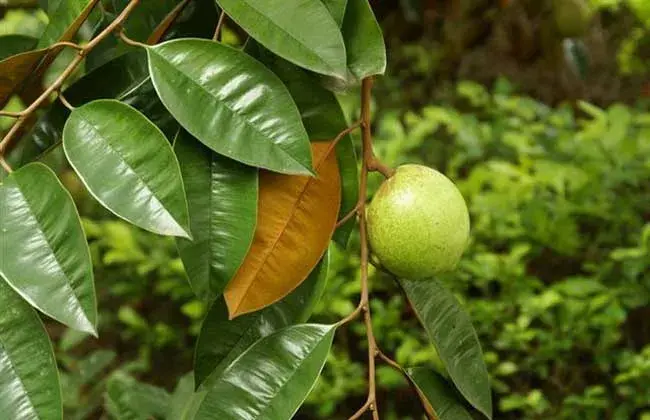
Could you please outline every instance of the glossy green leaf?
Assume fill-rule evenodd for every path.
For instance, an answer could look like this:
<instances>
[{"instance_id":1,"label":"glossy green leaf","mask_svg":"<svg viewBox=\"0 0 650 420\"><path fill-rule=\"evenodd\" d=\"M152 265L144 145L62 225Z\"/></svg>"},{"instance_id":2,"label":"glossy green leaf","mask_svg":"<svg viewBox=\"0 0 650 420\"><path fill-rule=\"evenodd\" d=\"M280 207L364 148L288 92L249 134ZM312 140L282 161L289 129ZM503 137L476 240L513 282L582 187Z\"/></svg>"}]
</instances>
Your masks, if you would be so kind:
<instances>
[{"instance_id":1,"label":"glossy green leaf","mask_svg":"<svg viewBox=\"0 0 650 420\"><path fill-rule=\"evenodd\" d=\"M89 73L73 84L64 92L67 100L76 106L80 106L87 102L97 99L115 98L136 108L163 130L168 138L172 138L178 130L178 125L159 100L153 86L149 80L146 55L144 51L137 51L122 56ZM70 112L60 101L56 101L45 114L40 117L37 122L27 135L12 149L9 159L15 169L31 161L45 151L61 142L63 129ZM105 83L109 78L112 83Z\"/></svg>"},{"instance_id":2,"label":"glossy green leaf","mask_svg":"<svg viewBox=\"0 0 650 420\"><path fill-rule=\"evenodd\" d=\"M210 309L203 322L196 347L194 368L197 387L205 382L207 387L217 379L230 363L260 338L264 337L277 330L293 324L307 322L316 304L320 299L326 286L329 262L328 252L319 264L305 281L295 290L281 301L262 310L248 314L229 320L228 311L225 303L222 298L217 299Z\"/></svg>"},{"instance_id":3,"label":"glossy green leaf","mask_svg":"<svg viewBox=\"0 0 650 420\"><path fill-rule=\"evenodd\" d=\"M163 235L189 237L189 218L183 183L178 162L170 145L161 131L134 108L114 100L98 100L74 109L65 125L63 135L63 147L68 160L90 192L101 204L118 216L146 230Z\"/></svg>"},{"instance_id":4,"label":"glossy green leaf","mask_svg":"<svg viewBox=\"0 0 650 420\"><path fill-rule=\"evenodd\" d=\"M343 21L348 0L321 0L325 5L328 9L331 15L339 26L341 26Z\"/></svg>"},{"instance_id":5,"label":"glossy green leaf","mask_svg":"<svg viewBox=\"0 0 650 420\"><path fill-rule=\"evenodd\" d=\"M42 420L55 420L62 419L62 402L57 367L51 343L44 327L38 315L0 276L0 347L0 412L3 418L15 420L37 419Z\"/></svg>"},{"instance_id":6,"label":"glossy green leaf","mask_svg":"<svg viewBox=\"0 0 650 420\"><path fill-rule=\"evenodd\" d=\"M421 398L428 403L439 420L472 420L473 418L464 406L462 398L454 388L441 376L430 368L418 367L406 370L409 376L418 390Z\"/></svg>"},{"instance_id":7,"label":"glossy green leaf","mask_svg":"<svg viewBox=\"0 0 650 420\"><path fill-rule=\"evenodd\" d=\"M324 365L331 346L335 330L334 325L302 324L282 329L259 340L229 366L207 392L195 416L195 420L258 419L272 419L282 420L291 419L313 387Z\"/></svg>"},{"instance_id":8,"label":"glossy green leaf","mask_svg":"<svg viewBox=\"0 0 650 420\"><path fill-rule=\"evenodd\" d=\"M279 172L295 174L310 174L312 167L309 141L296 106L286 88L275 75L260 63L241 51L208 40L184 39L171 41L148 48L150 74L157 92L165 106L186 130L216 152L246 164Z\"/></svg>"},{"instance_id":9,"label":"glossy green leaf","mask_svg":"<svg viewBox=\"0 0 650 420\"><path fill-rule=\"evenodd\" d=\"M112 375L107 382L106 387L106 408L114 417L120 420L148 420L154 418L161 418L167 415L169 411L171 397L165 390L151 385L139 382L133 378L119 371Z\"/></svg>"},{"instance_id":10,"label":"glossy green leaf","mask_svg":"<svg viewBox=\"0 0 650 420\"><path fill-rule=\"evenodd\" d=\"M3 60L8 57L18 54L26 52L34 48L38 40L32 37L23 35L12 34L0 36L0 60Z\"/></svg>"},{"instance_id":11,"label":"glossy green leaf","mask_svg":"<svg viewBox=\"0 0 650 420\"><path fill-rule=\"evenodd\" d=\"M51 0L48 4L48 13L49 22L38 43L37 48L45 48L60 40L70 40L81 26L95 5L100 0Z\"/></svg>"},{"instance_id":12,"label":"glossy green leaf","mask_svg":"<svg viewBox=\"0 0 650 420\"><path fill-rule=\"evenodd\" d=\"M386 66L386 50L381 29L367 0L348 0L345 16L343 22L342 29L347 51L347 64L351 73L359 80L369 76L384 74Z\"/></svg>"},{"instance_id":13,"label":"glossy green leaf","mask_svg":"<svg viewBox=\"0 0 650 420\"><path fill-rule=\"evenodd\" d=\"M453 295L435 279L417 280L411 280L399 279L400 284L404 290L412 307L426 330L431 341L434 345L452 380L462 395L476 408L488 417L492 419L492 404L490 383L481 348L478 338L469 317Z\"/></svg>"},{"instance_id":14,"label":"glossy green leaf","mask_svg":"<svg viewBox=\"0 0 650 420\"><path fill-rule=\"evenodd\" d=\"M344 78L346 74L346 55L344 42L339 26L321 0L216 0L231 18L256 40L272 52L300 66L318 73Z\"/></svg>"},{"instance_id":15,"label":"glossy green leaf","mask_svg":"<svg viewBox=\"0 0 650 420\"><path fill-rule=\"evenodd\" d=\"M193 240L177 239L178 249L193 290L202 299L211 302L222 293L227 284L237 271L247 253L252 241L256 225L258 189L258 170L217 154L205 147L182 128L176 138L174 148L179 160L188 201Z\"/></svg>"},{"instance_id":16,"label":"glossy green leaf","mask_svg":"<svg viewBox=\"0 0 650 420\"><path fill-rule=\"evenodd\" d=\"M246 45L246 50L261 61L277 75L287 87L298 107L304 124L311 141L330 140L334 138L348 126L345 116L335 95L321 85L315 76L278 57L251 41ZM336 150L342 184L342 197L339 215L339 219L349 213L357 204L359 191L357 159L353 142L353 136L347 134L339 143ZM345 247L356 222L352 220L336 230L333 239L340 245Z\"/></svg>"},{"instance_id":17,"label":"glossy green leaf","mask_svg":"<svg viewBox=\"0 0 650 420\"><path fill-rule=\"evenodd\" d=\"M0 229L2 233L0 244L0 273L14 289L33 306L49 316L73 328L96 335L97 306L95 296L93 275L90 256L85 236L72 198L50 169L40 163L32 163L12 173L0 187Z\"/></svg>"}]
</instances>

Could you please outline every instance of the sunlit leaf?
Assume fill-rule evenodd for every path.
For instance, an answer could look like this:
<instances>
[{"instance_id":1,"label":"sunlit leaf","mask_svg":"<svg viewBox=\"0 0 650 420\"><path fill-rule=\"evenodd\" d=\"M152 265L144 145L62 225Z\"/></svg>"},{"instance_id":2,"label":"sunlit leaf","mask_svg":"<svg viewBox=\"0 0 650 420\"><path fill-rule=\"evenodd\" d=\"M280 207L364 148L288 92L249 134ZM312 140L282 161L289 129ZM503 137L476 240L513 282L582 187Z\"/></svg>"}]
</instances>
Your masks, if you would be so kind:
<instances>
[{"instance_id":1,"label":"sunlit leaf","mask_svg":"<svg viewBox=\"0 0 650 420\"><path fill-rule=\"evenodd\" d=\"M250 247L256 226L258 183L258 170L217 154L200 143L182 128L176 138L174 148L179 160L188 201L192 236L192 241L180 238L177 242L180 254L193 290L200 297L209 302L222 293L227 284L237 271Z\"/></svg>"},{"instance_id":2,"label":"sunlit leaf","mask_svg":"<svg viewBox=\"0 0 650 420\"><path fill-rule=\"evenodd\" d=\"M420 397L424 403L429 405L430 408L439 420L472 420L473 418L466 409L463 404L462 398L454 388L442 377L432 369L421 367L406 370L417 389Z\"/></svg>"},{"instance_id":3,"label":"sunlit leaf","mask_svg":"<svg viewBox=\"0 0 650 420\"><path fill-rule=\"evenodd\" d=\"M44 327L37 313L10 287L6 283L0 275L0 349L0 412L3 418L15 420L40 419L62 420L62 410L61 393L56 363L51 343Z\"/></svg>"},{"instance_id":4,"label":"sunlit leaf","mask_svg":"<svg viewBox=\"0 0 650 420\"><path fill-rule=\"evenodd\" d=\"M252 246L236 275L227 286L225 296L230 315L234 317L263 308L283 298L304 281L326 250L335 226L340 204L341 185L334 145L330 142L312 142L313 159L317 173L317 177L283 175L265 171L260 172L260 187L257 226Z\"/></svg>"},{"instance_id":5,"label":"sunlit leaf","mask_svg":"<svg viewBox=\"0 0 650 420\"><path fill-rule=\"evenodd\" d=\"M179 165L170 145L161 131L134 108L114 100L97 100L75 109L66 123L63 135L63 145L67 158L90 192L101 204L120 217L144 229L163 235L189 237L189 217Z\"/></svg>"},{"instance_id":6,"label":"sunlit leaf","mask_svg":"<svg viewBox=\"0 0 650 420\"><path fill-rule=\"evenodd\" d=\"M283 420L292 418L313 387L324 365L331 346L335 330L333 325L303 324L285 328L261 339L231 364L208 390L194 418L198 420L218 420L250 418L258 418Z\"/></svg>"},{"instance_id":7,"label":"sunlit leaf","mask_svg":"<svg viewBox=\"0 0 650 420\"><path fill-rule=\"evenodd\" d=\"M410 303L428 334L430 340L434 345L452 380L462 395L476 408L491 419L492 415L492 404L490 383L481 348L478 338L469 317L453 295L436 280L432 279L418 280L410 280L400 279L399 282L406 294Z\"/></svg>"},{"instance_id":8,"label":"sunlit leaf","mask_svg":"<svg viewBox=\"0 0 650 420\"><path fill-rule=\"evenodd\" d=\"M276 54L302 67L322 74L344 78L346 74L346 58L345 47L339 26L321 0L216 0L225 12L258 42Z\"/></svg>"},{"instance_id":9,"label":"sunlit leaf","mask_svg":"<svg viewBox=\"0 0 650 420\"><path fill-rule=\"evenodd\" d=\"M338 25L341 26L345 14L346 6L349 0L320 0L325 4L329 11L332 16Z\"/></svg>"},{"instance_id":10,"label":"sunlit leaf","mask_svg":"<svg viewBox=\"0 0 650 420\"><path fill-rule=\"evenodd\" d=\"M197 387L205 382L207 387L218 378L233 360L259 339L287 326L307 321L321 297L327 282L329 258L327 253L323 259L301 285L282 300L262 310L229 320L228 311L224 300L220 298L215 301L204 319L196 346L194 367Z\"/></svg>"},{"instance_id":11,"label":"sunlit leaf","mask_svg":"<svg viewBox=\"0 0 650 420\"><path fill-rule=\"evenodd\" d=\"M14 172L6 178L0 188L0 229L2 236L0 242L0 273L14 289L33 306L49 316L75 329L95 334L97 314L92 267L86 239L72 198L50 169L40 163L32 163Z\"/></svg>"},{"instance_id":12,"label":"sunlit leaf","mask_svg":"<svg viewBox=\"0 0 650 420\"><path fill-rule=\"evenodd\" d=\"M284 173L309 174L311 169L311 156L309 152L309 141L295 104L281 81L270 71L260 63L241 51L208 40L184 39L164 43L148 48L150 73L155 87L162 101L171 113L188 132L216 152L246 164Z\"/></svg>"},{"instance_id":13,"label":"sunlit leaf","mask_svg":"<svg viewBox=\"0 0 650 420\"><path fill-rule=\"evenodd\" d=\"M369 76L384 74L386 66L386 50L381 29L375 17L368 0L348 0L345 16L343 23L342 30L347 52L347 64L350 72L359 80Z\"/></svg>"},{"instance_id":14,"label":"sunlit leaf","mask_svg":"<svg viewBox=\"0 0 650 420\"><path fill-rule=\"evenodd\" d=\"M38 48L45 48L58 41L68 41L72 39L99 0L50 0L48 3L48 9L47 11L49 22L37 45Z\"/></svg>"}]
</instances>

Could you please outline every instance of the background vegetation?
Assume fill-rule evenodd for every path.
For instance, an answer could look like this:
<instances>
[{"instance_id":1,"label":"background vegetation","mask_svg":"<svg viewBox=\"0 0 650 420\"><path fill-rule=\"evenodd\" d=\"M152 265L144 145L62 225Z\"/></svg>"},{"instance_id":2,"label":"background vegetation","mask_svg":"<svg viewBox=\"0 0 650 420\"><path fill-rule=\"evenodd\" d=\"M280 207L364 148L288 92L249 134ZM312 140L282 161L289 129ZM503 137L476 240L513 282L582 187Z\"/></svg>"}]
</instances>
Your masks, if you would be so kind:
<instances>
[{"instance_id":1,"label":"background vegetation","mask_svg":"<svg viewBox=\"0 0 650 420\"><path fill-rule=\"evenodd\" d=\"M576 41L576 51L554 31L548 2L531 0L491 1L403 1L375 3L388 43L390 69L386 78L378 80L375 100L378 155L389 164L418 161L442 170L459 185L471 209L473 240L458 270L442 279L458 296L470 312L487 356L498 419L650 419L650 114L645 97L650 39L650 8L642 1L592 0L597 12L588 31ZM99 341L51 323L49 328L61 367L67 419L98 418L112 412L101 395L106 387L141 387L144 394L157 401L169 399L179 376L191 369L193 344L206 308L193 297L172 239L147 234L113 218L92 201L69 170L60 175L81 206L95 266L100 313ZM365 401L363 330L351 328L339 334L323 376L297 418L339 419ZM372 273L374 329L382 348L395 349L394 358L404 365L429 364L440 369L441 364L412 313L404 312L403 297L394 282L377 271ZM359 290L355 237L347 251L332 244L330 282L315 315L316 322L334 322L353 310ZM387 367L379 367L379 400L386 418L418 418L420 410L402 378ZM0 33L37 33L43 27L39 13L9 11L0 22ZM341 97L351 114L357 110L356 94ZM166 390L129 383L123 372ZM371 188L376 189L381 179L372 177ZM19 99L9 106L21 108Z\"/></svg>"}]
</instances>

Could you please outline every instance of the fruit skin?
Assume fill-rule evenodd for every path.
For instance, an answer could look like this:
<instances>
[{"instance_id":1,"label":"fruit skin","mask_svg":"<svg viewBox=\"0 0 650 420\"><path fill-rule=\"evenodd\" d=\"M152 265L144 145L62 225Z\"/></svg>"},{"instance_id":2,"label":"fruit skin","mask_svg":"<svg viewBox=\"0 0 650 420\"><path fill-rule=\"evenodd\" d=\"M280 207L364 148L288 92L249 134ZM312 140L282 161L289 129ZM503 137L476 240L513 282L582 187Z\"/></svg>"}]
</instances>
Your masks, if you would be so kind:
<instances>
[{"instance_id":1,"label":"fruit skin","mask_svg":"<svg viewBox=\"0 0 650 420\"><path fill-rule=\"evenodd\" d=\"M553 7L554 17L556 26L560 35L565 38L575 38L584 35L587 31L591 22L592 13L592 9L586 0L554 0Z\"/></svg>"},{"instance_id":2,"label":"fruit skin","mask_svg":"<svg viewBox=\"0 0 650 420\"><path fill-rule=\"evenodd\" d=\"M418 279L430 277L438 273L451 270L456 266L468 243L470 228L469 215L465 201L455 185L441 173L425 166L412 164L397 167L396 173L382 184L368 207L367 215L368 237L373 254L386 269L401 278Z\"/></svg>"}]
</instances>

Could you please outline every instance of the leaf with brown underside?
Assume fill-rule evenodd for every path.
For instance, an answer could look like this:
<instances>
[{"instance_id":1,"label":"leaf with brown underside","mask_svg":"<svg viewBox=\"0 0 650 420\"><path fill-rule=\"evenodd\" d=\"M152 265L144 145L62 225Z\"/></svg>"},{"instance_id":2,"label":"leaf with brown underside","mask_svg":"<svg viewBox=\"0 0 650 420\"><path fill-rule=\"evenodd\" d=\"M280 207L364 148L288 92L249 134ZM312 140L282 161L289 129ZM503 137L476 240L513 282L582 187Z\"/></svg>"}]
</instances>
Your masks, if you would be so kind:
<instances>
[{"instance_id":1,"label":"leaf with brown underside","mask_svg":"<svg viewBox=\"0 0 650 420\"><path fill-rule=\"evenodd\" d=\"M311 144L314 167L318 176L314 177L279 174L267 171L260 171L257 227L251 247L240 268L225 290L225 298L231 318L261 309L274 303L286 296L306 279L327 248L335 227L341 196L341 183L337 160L332 142L316 142Z\"/></svg>"},{"instance_id":2,"label":"leaf with brown underside","mask_svg":"<svg viewBox=\"0 0 650 420\"><path fill-rule=\"evenodd\" d=\"M0 109L2 109L8 100L15 91L18 86L23 83L26 78L37 68L39 63L49 50L41 49L26 52L8 57L4 60L0 61Z\"/></svg>"}]
</instances>

